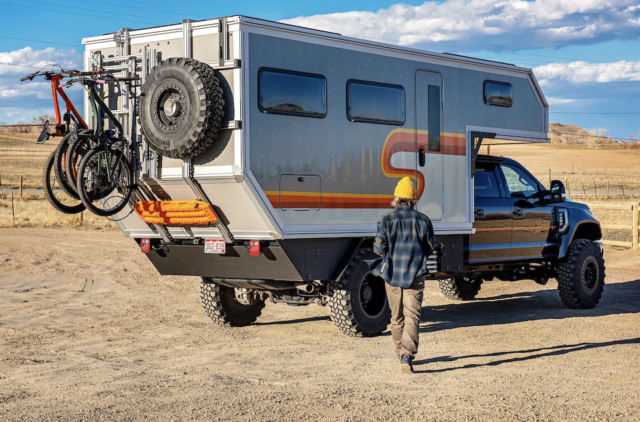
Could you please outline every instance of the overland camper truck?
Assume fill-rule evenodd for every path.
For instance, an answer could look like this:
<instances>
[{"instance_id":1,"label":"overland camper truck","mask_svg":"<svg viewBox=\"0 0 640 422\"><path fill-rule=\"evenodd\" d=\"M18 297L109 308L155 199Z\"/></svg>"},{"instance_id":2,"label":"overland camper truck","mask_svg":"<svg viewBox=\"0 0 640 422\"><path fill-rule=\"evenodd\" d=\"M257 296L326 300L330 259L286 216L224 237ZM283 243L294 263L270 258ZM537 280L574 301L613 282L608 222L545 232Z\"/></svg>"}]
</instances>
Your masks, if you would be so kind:
<instances>
[{"instance_id":1,"label":"overland camper truck","mask_svg":"<svg viewBox=\"0 0 640 422\"><path fill-rule=\"evenodd\" d=\"M557 278L561 301L570 308L592 308L601 298L605 278L600 225L586 206L565 199L563 182L553 180L547 188L520 164L507 158L479 155L480 145L548 142L548 104L530 68L444 53L434 53L242 16L233 16L116 33L85 39L84 71L100 70L140 75L140 86L134 90L113 85L107 102L124 127L125 136L136 136L143 150L136 195L115 218L122 232L135 240L161 275L201 276L201 299L207 315L218 324L241 326L255 322L267 300L297 306L312 304L329 305L331 318L344 334L369 337L386 329L390 318L383 280L372 276L365 261L370 255L378 218L389 211L394 188L399 179L409 175L418 186L418 210L429 216L435 229L437 247L426 267L447 298L473 300L484 282L496 279L512 281L530 279L542 284ZM211 211L209 220L187 218L194 207ZM91 116L91 108L85 103L85 116Z\"/></svg>"}]
</instances>

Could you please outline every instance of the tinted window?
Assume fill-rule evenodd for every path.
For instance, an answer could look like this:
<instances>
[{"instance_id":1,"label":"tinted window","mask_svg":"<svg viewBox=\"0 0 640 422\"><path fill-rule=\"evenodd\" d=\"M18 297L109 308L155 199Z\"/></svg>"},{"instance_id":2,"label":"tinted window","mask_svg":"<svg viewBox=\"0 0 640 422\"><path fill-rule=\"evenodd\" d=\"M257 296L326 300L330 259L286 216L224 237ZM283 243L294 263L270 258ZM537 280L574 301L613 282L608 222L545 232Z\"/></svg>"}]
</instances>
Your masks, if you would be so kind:
<instances>
[{"instance_id":1,"label":"tinted window","mask_svg":"<svg viewBox=\"0 0 640 422\"><path fill-rule=\"evenodd\" d=\"M520 168L508 165L502 165L501 167L506 180L508 193L509 193L511 197L520 198L527 198L538 192L538 186L536 182Z\"/></svg>"},{"instance_id":2,"label":"tinted window","mask_svg":"<svg viewBox=\"0 0 640 422\"><path fill-rule=\"evenodd\" d=\"M441 130L440 126L441 122L441 107L440 86L430 85L428 87L428 151L440 151L440 142Z\"/></svg>"},{"instance_id":3,"label":"tinted window","mask_svg":"<svg viewBox=\"0 0 640 422\"><path fill-rule=\"evenodd\" d=\"M261 69L259 73L259 106L260 110L267 113L284 114L312 117L325 117L327 112L326 89L326 80L323 76L303 73L269 69Z\"/></svg>"},{"instance_id":4,"label":"tinted window","mask_svg":"<svg viewBox=\"0 0 640 422\"><path fill-rule=\"evenodd\" d=\"M494 105L498 106L511 107L513 103L512 87L511 84L498 82L485 81L484 86L484 102L489 105Z\"/></svg>"},{"instance_id":5,"label":"tinted window","mask_svg":"<svg viewBox=\"0 0 640 422\"><path fill-rule=\"evenodd\" d=\"M489 198L500 197L500 193L495 174L492 168L482 169L484 168L476 168L475 177L474 175L475 183L474 189L476 197Z\"/></svg>"},{"instance_id":6,"label":"tinted window","mask_svg":"<svg viewBox=\"0 0 640 422\"><path fill-rule=\"evenodd\" d=\"M376 123L381 123L401 125L405 123L405 95L404 88L400 86L380 84L364 82L349 81L347 87L347 112L349 120Z\"/></svg>"}]
</instances>

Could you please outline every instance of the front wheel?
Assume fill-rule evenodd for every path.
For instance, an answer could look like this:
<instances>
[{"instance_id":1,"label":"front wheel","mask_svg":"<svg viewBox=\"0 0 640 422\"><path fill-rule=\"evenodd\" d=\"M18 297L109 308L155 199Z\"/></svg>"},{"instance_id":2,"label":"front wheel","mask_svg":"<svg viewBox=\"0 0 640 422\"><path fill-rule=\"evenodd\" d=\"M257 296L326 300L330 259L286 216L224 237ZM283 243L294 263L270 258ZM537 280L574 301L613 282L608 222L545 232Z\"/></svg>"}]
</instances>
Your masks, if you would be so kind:
<instances>
[{"instance_id":1,"label":"front wheel","mask_svg":"<svg viewBox=\"0 0 640 422\"><path fill-rule=\"evenodd\" d=\"M594 242L584 239L578 239L571 244L566 260L559 265L557 274L558 288L561 300L569 309L590 309L597 305L602 295L605 282L605 263L601 250Z\"/></svg>"},{"instance_id":2,"label":"front wheel","mask_svg":"<svg viewBox=\"0 0 640 422\"><path fill-rule=\"evenodd\" d=\"M94 214L105 217L111 216L118 213L126 206L135 186L132 174L131 166L121 151L110 151L102 149L89 152L83 159L79 166L77 180L77 191L83 204Z\"/></svg>"},{"instance_id":3,"label":"front wheel","mask_svg":"<svg viewBox=\"0 0 640 422\"><path fill-rule=\"evenodd\" d=\"M201 299L204 310L208 317L215 323L222 326L234 326L239 327L248 325L255 322L260 315L265 305L264 301L245 289L233 288L220 285L214 282L211 278L203 277L201 284Z\"/></svg>"},{"instance_id":4,"label":"front wheel","mask_svg":"<svg viewBox=\"0 0 640 422\"><path fill-rule=\"evenodd\" d=\"M382 332L390 324L391 312L388 304L384 280L371 274L368 264L364 260L368 250L360 249L357 253L340 279L332 284L328 303L330 308L331 318L340 331L350 336L357 337L367 337L374 336Z\"/></svg>"}]
</instances>

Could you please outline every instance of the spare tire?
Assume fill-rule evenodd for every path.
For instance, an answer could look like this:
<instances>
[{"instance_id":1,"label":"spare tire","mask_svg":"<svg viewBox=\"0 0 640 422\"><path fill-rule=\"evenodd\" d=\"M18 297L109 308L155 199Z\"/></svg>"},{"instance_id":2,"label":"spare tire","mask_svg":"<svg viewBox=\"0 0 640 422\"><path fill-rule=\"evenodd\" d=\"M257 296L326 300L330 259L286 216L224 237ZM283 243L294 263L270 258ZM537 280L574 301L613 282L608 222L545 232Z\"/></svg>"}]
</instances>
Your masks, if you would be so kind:
<instances>
[{"instance_id":1,"label":"spare tire","mask_svg":"<svg viewBox=\"0 0 640 422\"><path fill-rule=\"evenodd\" d=\"M218 134L224 113L223 91L214 70L207 65L196 60L185 58L172 58L163 61L152 69L141 89L139 112L141 130L151 148L161 155L172 158L187 158L199 155L212 145Z\"/></svg>"}]
</instances>

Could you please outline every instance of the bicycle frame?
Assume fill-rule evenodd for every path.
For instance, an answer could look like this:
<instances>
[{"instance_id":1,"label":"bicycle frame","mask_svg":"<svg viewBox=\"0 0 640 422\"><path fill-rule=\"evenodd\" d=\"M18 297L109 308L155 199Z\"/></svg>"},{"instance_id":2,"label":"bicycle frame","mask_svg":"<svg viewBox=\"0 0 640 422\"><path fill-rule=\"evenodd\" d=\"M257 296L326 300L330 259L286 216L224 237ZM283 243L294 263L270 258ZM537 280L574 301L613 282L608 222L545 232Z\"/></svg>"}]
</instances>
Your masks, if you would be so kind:
<instances>
[{"instance_id":1,"label":"bicycle frame","mask_svg":"<svg viewBox=\"0 0 640 422\"><path fill-rule=\"evenodd\" d=\"M49 135L56 137L65 136L68 132L69 128L63 125L59 106L58 94L61 96L65 104L66 113L72 113L78 122L84 129L88 129L88 126L62 88L60 84L62 77L61 75L51 75L51 84L54 107L56 119L55 133Z\"/></svg>"}]
</instances>

